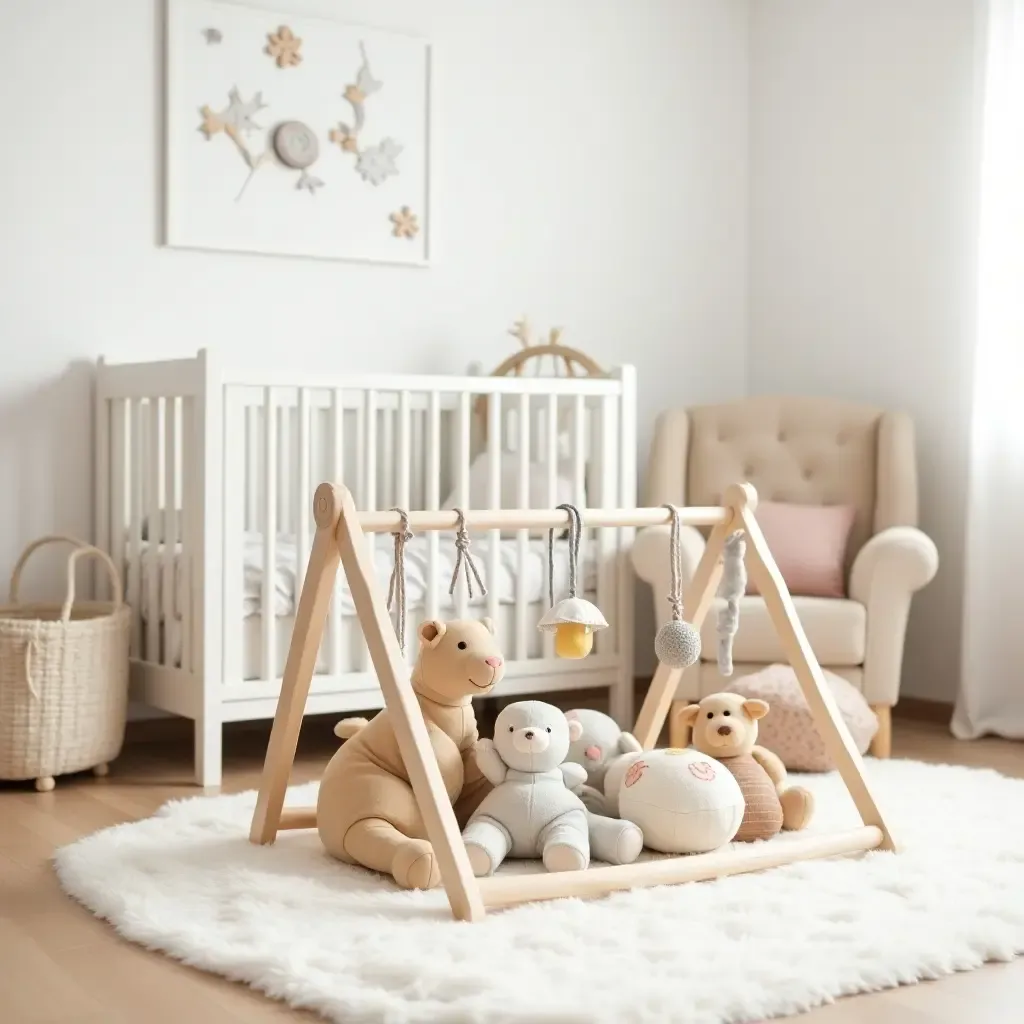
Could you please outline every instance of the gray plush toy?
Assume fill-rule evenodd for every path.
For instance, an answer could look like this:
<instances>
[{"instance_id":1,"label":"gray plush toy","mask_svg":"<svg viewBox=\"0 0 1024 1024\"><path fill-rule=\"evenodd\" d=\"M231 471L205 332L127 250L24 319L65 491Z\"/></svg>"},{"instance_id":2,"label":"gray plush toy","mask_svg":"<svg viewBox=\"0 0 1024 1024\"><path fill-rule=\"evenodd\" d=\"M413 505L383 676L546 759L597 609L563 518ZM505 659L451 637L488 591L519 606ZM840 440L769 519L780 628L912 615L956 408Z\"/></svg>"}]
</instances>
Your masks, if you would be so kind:
<instances>
[{"instance_id":1,"label":"gray plush toy","mask_svg":"<svg viewBox=\"0 0 1024 1024\"><path fill-rule=\"evenodd\" d=\"M568 711L565 716L570 722L580 722L581 734L571 742L567 759L581 766L587 773L586 783L577 790L587 810L603 816L611 813L611 807L605 796L605 777L609 767L616 758L627 753L638 753L642 751L641 745L631 733L623 731L610 716L592 709L581 708Z\"/></svg>"},{"instance_id":2,"label":"gray plush toy","mask_svg":"<svg viewBox=\"0 0 1024 1024\"><path fill-rule=\"evenodd\" d=\"M480 740L475 757L479 768L495 788L480 803L462 834L475 876L491 875L507 856L518 858L541 858L548 871L580 870L588 867L591 855L611 863L629 863L637 858L642 848L642 834L636 824L589 814L576 791L586 780L586 771L574 762L564 763L570 744L582 734L581 723L567 719L557 707L540 701L520 701L506 706L496 718L494 741Z\"/></svg>"}]
</instances>

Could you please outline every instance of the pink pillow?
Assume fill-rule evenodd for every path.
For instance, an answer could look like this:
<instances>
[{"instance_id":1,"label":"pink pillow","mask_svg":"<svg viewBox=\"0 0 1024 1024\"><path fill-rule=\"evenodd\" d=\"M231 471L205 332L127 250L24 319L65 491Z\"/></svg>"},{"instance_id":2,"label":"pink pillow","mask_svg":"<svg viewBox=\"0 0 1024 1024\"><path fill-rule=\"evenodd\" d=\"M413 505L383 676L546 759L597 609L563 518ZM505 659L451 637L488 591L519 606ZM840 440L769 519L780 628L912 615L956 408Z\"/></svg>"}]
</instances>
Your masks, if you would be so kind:
<instances>
[{"instance_id":1,"label":"pink pillow","mask_svg":"<svg viewBox=\"0 0 1024 1024\"><path fill-rule=\"evenodd\" d=\"M849 535L855 518L855 509L851 506L812 506L765 501L758 504L755 514L774 559L791 595L842 598L846 596L844 564ZM752 581L748 585L747 594L754 594L758 592Z\"/></svg>"}]
</instances>

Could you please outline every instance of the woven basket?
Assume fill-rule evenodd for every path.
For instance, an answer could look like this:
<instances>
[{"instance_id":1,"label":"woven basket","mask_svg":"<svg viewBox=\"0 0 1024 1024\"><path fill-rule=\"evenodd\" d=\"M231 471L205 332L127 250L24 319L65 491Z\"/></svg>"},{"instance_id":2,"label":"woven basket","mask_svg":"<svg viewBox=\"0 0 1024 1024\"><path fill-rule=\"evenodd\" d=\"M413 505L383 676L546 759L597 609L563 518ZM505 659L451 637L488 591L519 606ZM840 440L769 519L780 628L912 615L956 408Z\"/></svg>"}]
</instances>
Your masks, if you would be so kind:
<instances>
[{"instance_id":1,"label":"woven basket","mask_svg":"<svg viewBox=\"0 0 1024 1024\"><path fill-rule=\"evenodd\" d=\"M8 605L0 606L0 778L11 780L36 779L37 790L53 789L53 776L89 769L104 775L107 763L119 755L124 739L128 689L130 610L124 603L120 576L107 553L67 536L45 536L30 544L20 557L11 577ZM67 567L67 592L63 604L18 604L19 580L26 561L37 549L57 541L74 545ZM99 558L109 573L114 595L114 602L75 602L75 566L80 556Z\"/></svg>"}]
</instances>

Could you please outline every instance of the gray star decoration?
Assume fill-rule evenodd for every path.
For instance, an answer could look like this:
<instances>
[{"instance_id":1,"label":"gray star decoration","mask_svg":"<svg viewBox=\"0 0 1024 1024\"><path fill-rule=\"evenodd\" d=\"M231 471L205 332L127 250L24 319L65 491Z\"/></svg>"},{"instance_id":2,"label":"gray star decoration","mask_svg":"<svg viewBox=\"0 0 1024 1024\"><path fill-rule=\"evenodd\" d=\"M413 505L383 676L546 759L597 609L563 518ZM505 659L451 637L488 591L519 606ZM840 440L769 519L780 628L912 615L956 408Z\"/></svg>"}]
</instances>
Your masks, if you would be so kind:
<instances>
[{"instance_id":1,"label":"gray star decoration","mask_svg":"<svg viewBox=\"0 0 1024 1024\"><path fill-rule=\"evenodd\" d=\"M257 91L249 101L243 101L237 88L233 86L229 93L230 104L219 116L224 123L230 125L236 129L248 132L255 130L262 130L260 126L251 119L261 110L268 106L262 100L262 91Z\"/></svg>"},{"instance_id":2,"label":"gray star decoration","mask_svg":"<svg viewBox=\"0 0 1024 1024\"><path fill-rule=\"evenodd\" d=\"M356 169L363 179L376 186L380 185L389 177L400 173L395 162L404 147L389 137L382 140L379 144L367 147L360 152L356 165Z\"/></svg>"},{"instance_id":3,"label":"gray star decoration","mask_svg":"<svg viewBox=\"0 0 1024 1024\"><path fill-rule=\"evenodd\" d=\"M223 39L221 31L216 28L211 27L203 30L202 33L205 38L208 45L219 44Z\"/></svg>"}]
</instances>

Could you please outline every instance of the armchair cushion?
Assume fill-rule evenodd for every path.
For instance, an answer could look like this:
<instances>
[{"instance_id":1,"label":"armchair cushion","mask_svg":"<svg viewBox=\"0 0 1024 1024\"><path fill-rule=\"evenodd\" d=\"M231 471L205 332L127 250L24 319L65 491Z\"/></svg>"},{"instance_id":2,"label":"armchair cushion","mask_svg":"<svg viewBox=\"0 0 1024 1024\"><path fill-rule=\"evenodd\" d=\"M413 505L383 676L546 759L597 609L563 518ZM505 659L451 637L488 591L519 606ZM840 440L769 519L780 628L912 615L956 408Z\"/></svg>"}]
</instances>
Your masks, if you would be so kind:
<instances>
[{"instance_id":1,"label":"armchair cushion","mask_svg":"<svg viewBox=\"0 0 1024 1024\"><path fill-rule=\"evenodd\" d=\"M792 595L841 598L846 596L845 573L845 555L856 511L852 505L806 505L766 501L758 504L756 517L782 576ZM751 579L746 592L753 594L759 592Z\"/></svg>"},{"instance_id":2,"label":"armchair cushion","mask_svg":"<svg viewBox=\"0 0 1024 1024\"><path fill-rule=\"evenodd\" d=\"M865 605L853 600L797 596L793 601L802 626L820 664L830 666L857 666L863 663L866 648L867 618ZM734 639L733 654L734 661L767 664L787 661L786 656L763 599L759 596L743 596L739 602L739 627ZM725 601L716 597L701 628L702 661L715 661L717 657L717 616Z\"/></svg>"}]
</instances>

